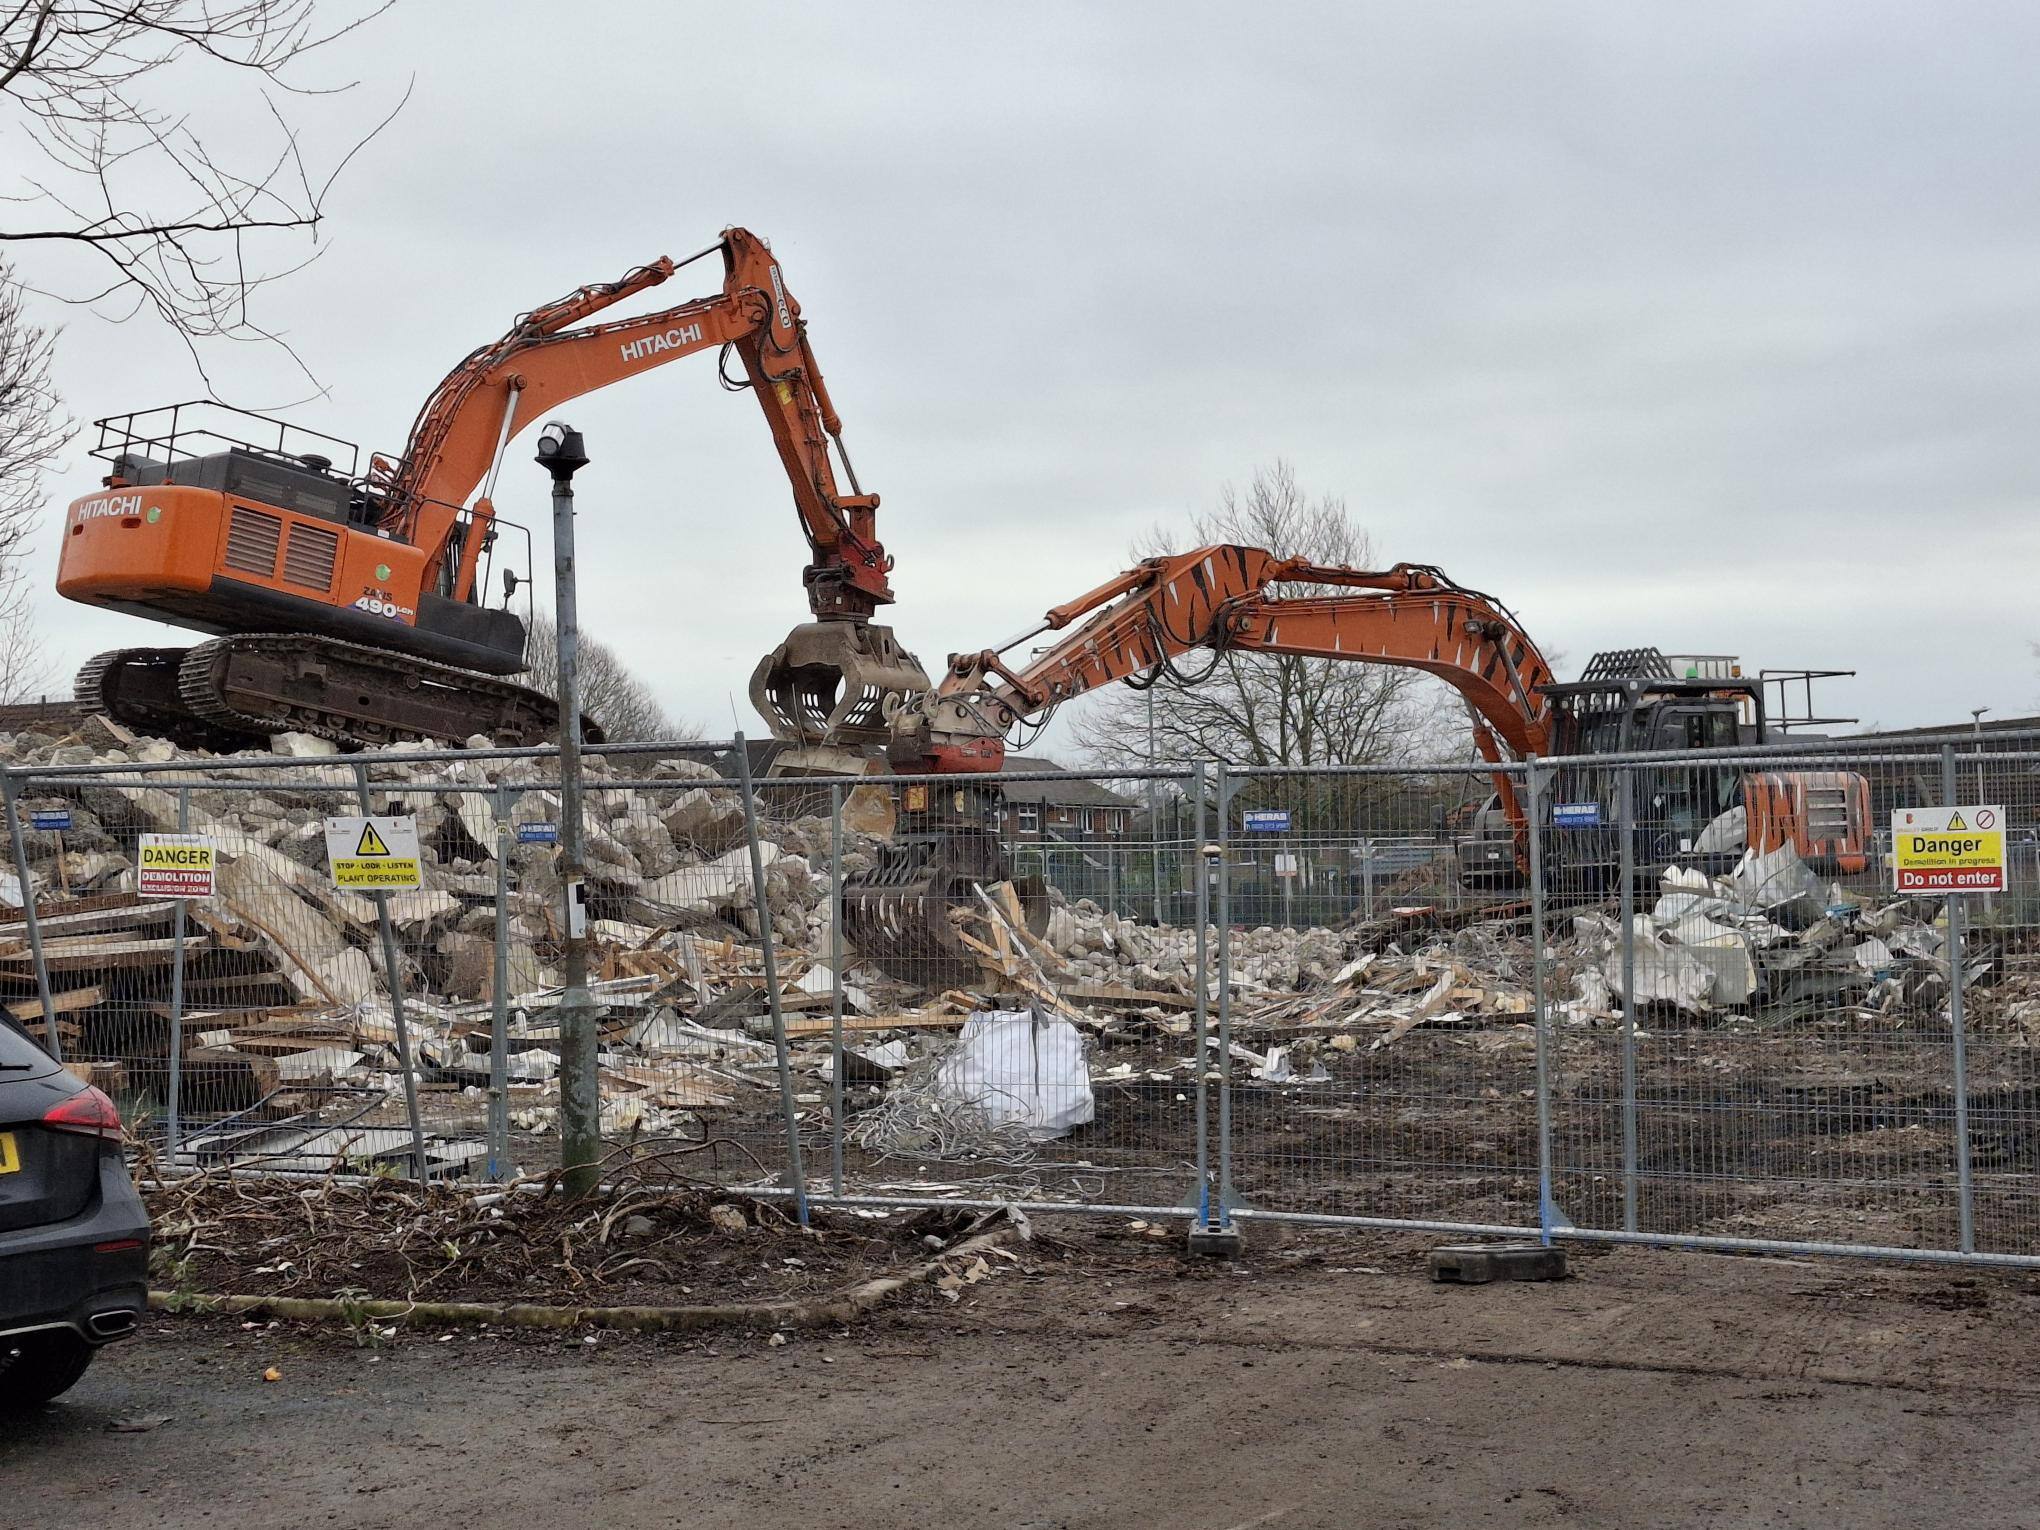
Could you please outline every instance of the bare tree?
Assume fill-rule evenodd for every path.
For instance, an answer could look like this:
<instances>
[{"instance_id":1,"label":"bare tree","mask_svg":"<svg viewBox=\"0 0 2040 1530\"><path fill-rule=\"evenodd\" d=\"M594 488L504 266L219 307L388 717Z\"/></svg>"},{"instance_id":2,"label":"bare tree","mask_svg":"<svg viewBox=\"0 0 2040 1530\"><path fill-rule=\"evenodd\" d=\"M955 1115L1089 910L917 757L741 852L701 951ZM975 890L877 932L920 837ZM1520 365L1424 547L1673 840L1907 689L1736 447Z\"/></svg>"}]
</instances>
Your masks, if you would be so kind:
<instances>
[{"instance_id":1,"label":"bare tree","mask_svg":"<svg viewBox=\"0 0 2040 1530\"><path fill-rule=\"evenodd\" d=\"M579 644L578 667L582 711L600 723L609 742L692 739L697 734L691 725L676 724L663 709L646 682L634 673L613 649L582 631ZM529 625L526 653L529 668L519 681L555 699L558 695L558 631L549 614L535 613Z\"/></svg>"},{"instance_id":2,"label":"bare tree","mask_svg":"<svg viewBox=\"0 0 2040 1530\"><path fill-rule=\"evenodd\" d=\"M100 263L100 279L59 297L123 317L150 310L184 339L202 376L198 342L214 338L280 340L250 309L251 296L311 258L335 177L382 123L316 170L304 149L299 121L310 100L350 89L351 82L313 82L300 77L307 57L383 12L390 0L0 0L0 131L35 152L10 155L13 183L0 196L10 207L0 239L24 247L65 247L89 251ZM270 133L226 133L226 149L201 137L190 116L163 100L188 100L196 90L232 104L257 101L270 122ZM298 97L288 116L277 97Z\"/></svg>"},{"instance_id":3,"label":"bare tree","mask_svg":"<svg viewBox=\"0 0 2040 1530\"><path fill-rule=\"evenodd\" d=\"M1452 730L1455 712L1433 684L1414 671L1367 663L1226 651L1207 666L1193 657L1152 680L1157 758L1162 763L1212 759L1259 766L1408 763L1436 757ZM1374 551L1340 497L1308 495L1285 460L1256 470L1244 489L1223 487L1216 510L1193 518L1189 535L1159 527L1134 552L1142 558L1207 544L1239 543L1324 564L1369 565ZM1118 687L1093 698L1071 724L1071 735L1092 763L1105 769L1145 766L1148 756L1148 693ZM1277 595L1297 595L1322 587L1287 585L1274 588Z\"/></svg>"},{"instance_id":4,"label":"bare tree","mask_svg":"<svg viewBox=\"0 0 2040 1530\"><path fill-rule=\"evenodd\" d=\"M21 558L43 505L42 475L69 436L70 426L59 405L49 374L53 334L29 321L21 306L21 292L0 262L0 702L25 699L48 681L47 663L27 610L28 586Z\"/></svg>"},{"instance_id":5,"label":"bare tree","mask_svg":"<svg viewBox=\"0 0 2040 1530\"><path fill-rule=\"evenodd\" d=\"M209 340L270 341L298 359L250 307L255 293L312 258L335 176L388 117L315 172L294 119L312 98L347 90L349 83L302 80L300 61L385 10L393 0L0 0L0 137L11 149L0 172L0 245L24 256L84 250L99 269L80 285L63 291L75 268L60 258L39 285L0 262L0 696L19 696L43 683L42 650L29 618L20 554L45 501L40 481L71 432L48 373L52 333L30 322L21 303L25 290L86 306L117 321L150 312L179 335L210 390L200 345ZM196 91L233 105L259 101L272 133L225 132L222 152L168 101L189 100ZM296 98L288 115L276 97Z\"/></svg>"}]
</instances>

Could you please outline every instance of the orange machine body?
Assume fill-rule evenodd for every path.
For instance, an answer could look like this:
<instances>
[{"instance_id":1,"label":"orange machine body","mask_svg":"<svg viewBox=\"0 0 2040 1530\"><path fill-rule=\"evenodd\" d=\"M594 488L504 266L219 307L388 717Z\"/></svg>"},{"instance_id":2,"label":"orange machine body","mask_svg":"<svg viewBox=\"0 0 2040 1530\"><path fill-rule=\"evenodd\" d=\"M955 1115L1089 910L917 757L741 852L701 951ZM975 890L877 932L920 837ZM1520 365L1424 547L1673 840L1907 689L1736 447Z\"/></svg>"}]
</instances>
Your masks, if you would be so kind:
<instances>
[{"instance_id":1,"label":"orange machine body","mask_svg":"<svg viewBox=\"0 0 2040 1530\"><path fill-rule=\"evenodd\" d=\"M315 632L493 673L511 673L523 668L522 651L477 641L456 631L420 628L419 612L431 599L424 590L428 553L377 530L199 485L120 485L74 501L67 510L59 560L57 590L68 599L214 633L285 630Z\"/></svg>"},{"instance_id":2,"label":"orange machine body","mask_svg":"<svg viewBox=\"0 0 2040 1530\"><path fill-rule=\"evenodd\" d=\"M1761 855L1788 845L1818 870L1831 874L1858 874L1869 868L1872 851L1869 787L1862 774L1850 771L1794 771L1786 772L1750 772L1743 777L1743 794L1747 815L1747 845Z\"/></svg>"}]
</instances>

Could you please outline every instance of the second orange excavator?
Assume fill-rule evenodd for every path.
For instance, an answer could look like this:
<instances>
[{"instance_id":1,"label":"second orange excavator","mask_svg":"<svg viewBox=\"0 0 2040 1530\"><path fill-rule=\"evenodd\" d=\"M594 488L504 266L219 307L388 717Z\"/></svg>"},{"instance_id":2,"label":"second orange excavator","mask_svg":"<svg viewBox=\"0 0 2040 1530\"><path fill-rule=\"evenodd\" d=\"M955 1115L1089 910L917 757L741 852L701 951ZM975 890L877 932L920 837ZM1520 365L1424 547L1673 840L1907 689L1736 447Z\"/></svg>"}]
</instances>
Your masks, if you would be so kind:
<instances>
[{"instance_id":1,"label":"second orange excavator","mask_svg":"<svg viewBox=\"0 0 2040 1530\"><path fill-rule=\"evenodd\" d=\"M1537 755L1555 767L1568 802L1609 792L1613 777L1566 764L1581 755L1723 748L1764 742L1763 686L1738 674L1678 673L1654 647L1596 655L1580 681L1561 685L1536 645L1500 601L1456 584L1438 567L1404 563L1382 572L1318 565L1248 546L1215 545L1145 561L1065 605L998 649L953 655L941 683L895 712L888 754L897 773L953 775L955 784L905 786L898 830L877 866L845 895L853 942L877 953L902 953L896 971L960 977L971 965L945 914L1002 874L994 781L1010 729L1107 683L1153 677L1193 650L1286 654L1419 669L1446 681L1467 705L1475 747L1492 768L1497 803L1489 825L1460 847L1462 879L1498 887L1520 883L1534 822L1512 765ZM1837 872L1862 871L1869 856L1868 791L1862 776L1847 772L1754 772L1702 765L1656 772L1634 863L1646 878L1691 848L1706 825L1738 805L1745 809L1747 844L1761 851L1791 845L1808 863ZM1606 832L1566 835L1565 886L1588 896L1612 890L1620 857L1610 801ZM1050 630L1064 634L1017 669L1001 655Z\"/></svg>"}]
</instances>

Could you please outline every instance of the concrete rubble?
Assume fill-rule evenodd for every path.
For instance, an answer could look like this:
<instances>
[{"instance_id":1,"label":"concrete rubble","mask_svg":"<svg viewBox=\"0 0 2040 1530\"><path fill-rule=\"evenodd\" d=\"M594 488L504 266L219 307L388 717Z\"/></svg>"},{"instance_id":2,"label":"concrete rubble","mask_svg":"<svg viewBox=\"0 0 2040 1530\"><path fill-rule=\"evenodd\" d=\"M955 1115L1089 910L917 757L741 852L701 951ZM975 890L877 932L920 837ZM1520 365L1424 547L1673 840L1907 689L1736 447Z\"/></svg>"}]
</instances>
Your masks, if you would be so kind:
<instances>
[{"instance_id":1,"label":"concrete rubble","mask_svg":"<svg viewBox=\"0 0 2040 1530\"><path fill-rule=\"evenodd\" d=\"M308 1110L318 1091L400 1093L396 1041L372 900L328 885L321 819L356 810L351 770L341 761L263 775L259 790L223 790L199 772L23 791L21 809L69 808L70 828L26 836L65 1054L136 1090L160 1090L169 1044L173 906L134 898L136 836L179 829L179 787L189 787L188 829L219 842L218 895L190 905L183 957L186 1115L247 1112L266 1120ZM606 1130L671 1136L716 1113L770 1114L778 1101L759 936L770 921L802 1113L825 1112L833 1079L827 797L783 782L762 790L766 908L756 908L740 800L707 766L684 758L588 762L588 852ZM1864 901L1819 878L1787 851L1744 859L1720 878L1676 867L1640 902L1628 971L1613 900L1554 913L1544 993L1562 1025L1613 1026L1627 989L1640 1016L1787 1021L1815 1009L1894 1017L1945 1008L1949 980L1938 901ZM845 955L846 1106L865 1109L925 1060L933 1067L972 1015L1032 1002L1082 1028L1094 1077L1186 1081L1193 1073L1195 930L1148 925L1055 893L1045 930L1029 930L1005 887L955 918L982 957L982 980L965 989L925 991ZM1228 957L1234 1056L1209 1055L1247 1086L1305 1088L1331 1081L1326 1057L1392 1048L1417 1029L1491 1029L1528 1044L1536 1005L1527 915L1403 907L1337 929L1235 929ZM496 788L509 789L513 824L558 819L546 761L467 759L406 769L378 762L373 807L417 816L427 886L389 898L418 1069L438 1135L473 1134L485 1088L496 968ZM555 1128L561 899L555 847L511 835L505 973L512 1125L535 1134ZM79 770L177 757L162 741L114 737L88 723L84 739L0 734L0 758ZM0 909L0 1001L26 1027L44 1023L23 923ZM1998 996L2010 1022L2040 1030L2040 984L2021 977ZM870 867L883 840L851 823L843 835L846 875ZM279 751L322 759L321 740L284 737ZM1977 947L1970 976L1987 984L1994 962Z\"/></svg>"}]
</instances>

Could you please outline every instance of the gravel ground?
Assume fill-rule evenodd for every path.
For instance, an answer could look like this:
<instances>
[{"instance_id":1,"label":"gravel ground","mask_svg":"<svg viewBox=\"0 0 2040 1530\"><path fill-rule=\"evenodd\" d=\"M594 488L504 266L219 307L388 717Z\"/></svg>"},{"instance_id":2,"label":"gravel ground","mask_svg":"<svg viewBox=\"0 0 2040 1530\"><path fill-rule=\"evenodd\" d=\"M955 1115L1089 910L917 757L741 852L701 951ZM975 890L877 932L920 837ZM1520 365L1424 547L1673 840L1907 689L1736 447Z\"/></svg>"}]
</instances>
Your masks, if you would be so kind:
<instances>
[{"instance_id":1,"label":"gravel ground","mask_svg":"<svg viewBox=\"0 0 2040 1530\"><path fill-rule=\"evenodd\" d=\"M103 1357L72 1395L0 1440L7 1524L98 1523L233 1527L485 1525L840 1527L971 1522L1020 1530L1162 1524L1190 1527L1502 1525L2031 1526L2039 1471L2028 1444L2040 1422L2040 1285L2032 1277L1633 1251L1578 1254L1566 1283L1475 1288L1431 1285L1415 1238L1261 1232L1240 1263L1193 1262L1133 1227L1062 1224L1067 1249L1039 1249L949 1299L925 1290L844 1334L663 1337L408 1333L368 1348L333 1330L166 1317Z\"/></svg>"}]
</instances>

